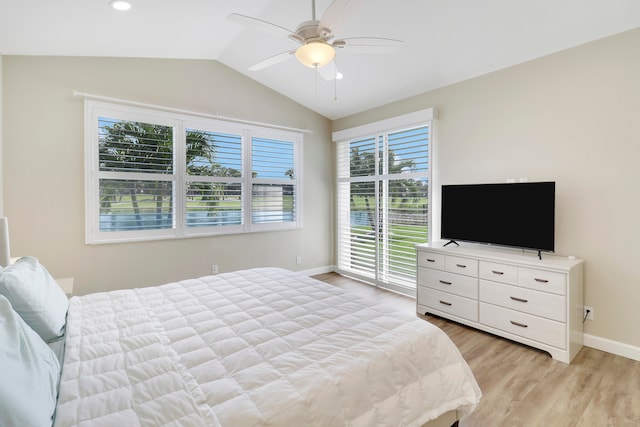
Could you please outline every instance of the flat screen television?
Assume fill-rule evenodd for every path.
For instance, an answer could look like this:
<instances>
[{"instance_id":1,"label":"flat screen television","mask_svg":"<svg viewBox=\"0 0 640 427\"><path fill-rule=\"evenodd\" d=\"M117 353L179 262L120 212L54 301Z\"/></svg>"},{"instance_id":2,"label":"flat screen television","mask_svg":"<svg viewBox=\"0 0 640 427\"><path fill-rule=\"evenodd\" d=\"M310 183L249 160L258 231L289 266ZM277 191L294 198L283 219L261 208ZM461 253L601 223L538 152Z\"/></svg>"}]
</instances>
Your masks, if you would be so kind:
<instances>
[{"instance_id":1,"label":"flat screen television","mask_svg":"<svg viewBox=\"0 0 640 427\"><path fill-rule=\"evenodd\" d=\"M472 184L466 185L443 185L441 195L441 237L445 240L454 241L463 241L529 249L550 252L554 252L555 214L555 182L527 182L521 183Z\"/></svg>"}]
</instances>

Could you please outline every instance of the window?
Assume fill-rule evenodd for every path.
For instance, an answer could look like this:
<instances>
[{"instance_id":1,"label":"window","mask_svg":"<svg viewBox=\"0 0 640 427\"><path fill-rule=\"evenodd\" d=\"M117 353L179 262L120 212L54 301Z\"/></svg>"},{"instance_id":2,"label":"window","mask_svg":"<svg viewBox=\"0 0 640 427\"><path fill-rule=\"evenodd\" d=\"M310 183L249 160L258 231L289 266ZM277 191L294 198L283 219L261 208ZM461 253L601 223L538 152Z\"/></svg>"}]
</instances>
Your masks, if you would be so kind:
<instances>
[{"instance_id":1,"label":"window","mask_svg":"<svg viewBox=\"0 0 640 427\"><path fill-rule=\"evenodd\" d=\"M254 224L285 223L296 221L296 185L294 185L295 177L295 163L293 146L292 142L261 138L252 138L252 183L252 220Z\"/></svg>"},{"instance_id":2,"label":"window","mask_svg":"<svg viewBox=\"0 0 640 427\"><path fill-rule=\"evenodd\" d=\"M87 243L98 243L197 236L299 228L301 224L301 151L302 137L300 133L197 117L169 112L138 108L87 100L86 105L86 237Z\"/></svg>"},{"instance_id":3,"label":"window","mask_svg":"<svg viewBox=\"0 0 640 427\"><path fill-rule=\"evenodd\" d=\"M428 242L429 212L428 208L430 171L429 154L432 112L428 109L429 115L422 112L363 127L334 133L334 138L337 142L338 203L337 257L338 269L342 272L363 278L384 287L411 294L415 290L416 262L415 244Z\"/></svg>"}]
</instances>

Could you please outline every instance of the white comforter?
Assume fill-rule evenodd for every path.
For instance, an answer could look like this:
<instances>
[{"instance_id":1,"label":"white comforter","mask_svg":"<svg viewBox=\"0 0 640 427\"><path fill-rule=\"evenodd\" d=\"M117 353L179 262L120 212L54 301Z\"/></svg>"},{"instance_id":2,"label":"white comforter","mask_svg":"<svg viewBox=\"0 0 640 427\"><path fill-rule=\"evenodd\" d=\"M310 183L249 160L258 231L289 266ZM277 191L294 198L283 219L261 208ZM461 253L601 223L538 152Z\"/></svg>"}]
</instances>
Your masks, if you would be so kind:
<instances>
[{"instance_id":1,"label":"white comforter","mask_svg":"<svg viewBox=\"0 0 640 427\"><path fill-rule=\"evenodd\" d=\"M463 415L474 408L481 394L470 370L452 342L441 330L421 319L396 312L374 301L365 300L319 281L284 270L268 268L228 273L154 287L94 294L71 298L67 327L67 342L55 426L221 426L228 427L261 426L416 426L458 407Z\"/></svg>"}]
</instances>

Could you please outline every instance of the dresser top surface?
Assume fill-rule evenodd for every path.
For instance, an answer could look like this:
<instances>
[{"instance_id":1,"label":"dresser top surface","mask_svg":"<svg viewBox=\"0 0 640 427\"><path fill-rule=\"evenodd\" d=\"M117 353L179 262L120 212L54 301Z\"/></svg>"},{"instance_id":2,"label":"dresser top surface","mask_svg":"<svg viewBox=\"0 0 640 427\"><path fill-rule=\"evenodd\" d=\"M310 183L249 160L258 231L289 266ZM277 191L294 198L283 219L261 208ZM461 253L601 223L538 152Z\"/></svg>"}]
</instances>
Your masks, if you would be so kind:
<instances>
[{"instance_id":1,"label":"dresser top surface","mask_svg":"<svg viewBox=\"0 0 640 427\"><path fill-rule=\"evenodd\" d=\"M446 241L440 241L431 243L415 245L417 250L433 250L447 255L478 258L476 259L495 262L514 263L535 268L550 268L566 270L583 263L583 259L573 258L546 253L542 253L542 259L538 258L537 251L524 251L517 249L507 248L485 245L474 244L462 242L458 246L452 244L445 247Z\"/></svg>"}]
</instances>

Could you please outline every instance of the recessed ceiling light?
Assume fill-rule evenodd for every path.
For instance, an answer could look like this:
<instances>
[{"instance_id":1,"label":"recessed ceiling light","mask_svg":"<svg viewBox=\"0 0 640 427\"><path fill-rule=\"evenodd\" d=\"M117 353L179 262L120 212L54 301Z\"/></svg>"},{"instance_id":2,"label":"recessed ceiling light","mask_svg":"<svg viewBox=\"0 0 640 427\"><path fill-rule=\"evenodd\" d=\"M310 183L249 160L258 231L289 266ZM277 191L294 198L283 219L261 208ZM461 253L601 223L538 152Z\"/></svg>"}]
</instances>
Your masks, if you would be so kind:
<instances>
[{"instance_id":1,"label":"recessed ceiling light","mask_svg":"<svg viewBox=\"0 0 640 427\"><path fill-rule=\"evenodd\" d=\"M120 11L125 11L130 9L131 8L131 4L127 1L121 0L113 0L109 3L112 8L113 8Z\"/></svg>"},{"instance_id":2,"label":"recessed ceiling light","mask_svg":"<svg viewBox=\"0 0 640 427\"><path fill-rule=\"evenodd\" d=\"M337 72L336 75L336 79L339 80L343 79L344 75L340 72Z\"/></svg>"}]
</instances>

